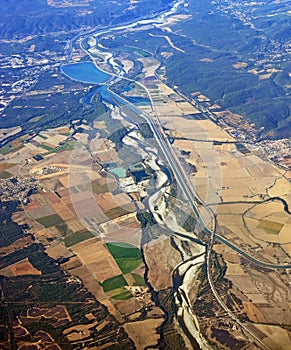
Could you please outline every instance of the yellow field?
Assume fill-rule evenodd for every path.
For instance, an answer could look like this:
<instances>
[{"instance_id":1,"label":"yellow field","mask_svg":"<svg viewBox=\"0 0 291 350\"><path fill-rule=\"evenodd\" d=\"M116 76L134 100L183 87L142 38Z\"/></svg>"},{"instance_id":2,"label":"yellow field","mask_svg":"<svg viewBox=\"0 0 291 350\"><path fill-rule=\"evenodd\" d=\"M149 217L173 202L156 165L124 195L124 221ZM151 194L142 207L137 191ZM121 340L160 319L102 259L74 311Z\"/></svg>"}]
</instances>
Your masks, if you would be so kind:
<instances>
[{"instance_id":1,"label":"yellow field","mask_svg":"<svg viewBox=\"0 0 291 350\"><path fill-rule=\"evenodd\" d=\"M124 328L134 342L137 349L140 350L144 349L148 347L154 347L157 343L160 337L157 332L156 328L160 326L163 321L163 318L159 318L157 319L149 319L142 321L138 321L124 324Z\"/></svg>"},{"instance_id":2,"label":"yellow field","mask_svg":"<svg viewBox=\"0 0 291 350\"><path fill-rule=\"evenodd\" d=\"M106 248L101 240L97 238L93 238L75 245L71 249L78 257L84 266L88 268L98 281L102 283L106 279L122 274L118 266L112 256Z\"/></svg>"},{"instance_id":3,"label":"yellow field","mask_svg":"<svg viewBox=\"0 0 291 350\"><path fill-rule=\"evenodd\" d=\"M244 271L239 264L235 264L229 263L227 264L226 277L233 275L239 275L243 276L245 273Z\"/></svg>"},{"instance_id":4,"label":"yellow field","mask_svg":"<svg viewBox=\"0 0 291 350\"><path fill-rule=\"evenodd\" d=\"M166 127L174 130L180 133L184 137L190 139L203 140L201 141L209 140L228 141L232 141L233 137L220 128L215 124L209 120L191 120L176 116L174 115L178 115L176 109L176 104L172 101L172 108L168 107L167 114L162 115L161 118L162 124Z\"/></svg>"},{"instance_id":5,"label":"yellow field","mask_svg":"<svg viewBox=\"0 0 291 350\"><path fill-rule=\"evenodd\" d=\"M267 242L271 242L284 244L290 242L290 238L291 220L290 215L284 211L284 208L282 203L278 201L273 201L271 202L264 203L255 206L246 213L245 220L247 227L251 232L254 238Z\"/></svg>"},{"instance_id":6,"label":"yellow field","mask_svg":"<svg viewBox=\"0 0 291 350\"><path fill-rule=\"evenodd\" d=\"M115 230L106 230L104 234L103 233L103 238L105 242L123 242L132 244L138 247L140 246L141 236L141 228L139 227L121 226L118 228L113 229Z\"/></svg>"},{"instance_id":7,"label":"yellow field","mask_svg":"<svg viewBox=\"0 0 291 350\"><path fill-rule=\"evenodd\" d=\"M243 305L249 319L254 322L268 322L260 311L253 303L249 302L244 302Z\"/></svg>"},{"instance_id":8,"label":"yellow field","mask_svg":"<svg viewBox=\"0 0 291 350\"><path fill-rule=\"evenodd\" d=\"M66 205L60 202L52 204L52 207L55 211L62 219L66 221L67 220L73 218L75 215Z\"/></svg>"},{"instance_id":9,"label":"yellow field","mask_svg":"<svg viewBox=\"0 0 291 350\"><path fill-rule=\"evenodd\" d=\"M54 241L48 248L47 246L46 252L51 258L56 259L60 258L61 256L65 257L73 255L72 254L63 243L56 241Z\"/></svg>"},{"instance_id":10,"label":"yellow field","mask_svg":"<svg viewBox=\"0 0 291 350\"><path fill-rule=\"evenodd\" d=\"M255 326L257 328L267 336L262 340L271 348L274 349L286 350L290 350L291 346L290 345L291 333L277 326L259 324Z\"/></svg>"},{"instance_id":11,"label":"yellow field","mask_svg":"<svg viewBox=\"0 0 291 350\"><path fill-rule=\"evenodd\" d=\"M288 203L290 209L291 205L291 192L290 187L291 189L291 183L285 177L281 177L283 178L278 179L272 188L269 189L268 192L270 196L274 197L278 196L282 198Z\"/></svg>"},{"instance_id":12,"label":"yellow field","mask_svg":"<svg viewBox=\"0 0 291 350\"><path fill-rule=\"evenodd\" d=\"M176 265L181 261L181 256L176 250L171 247L170 240L167 236L163 236L156 240L155 240L144 246L144 252L145 258L149 268L148 278L152 286L157 290L163 289L172 285L171 272Z\"/></svg>"}]
</instances>

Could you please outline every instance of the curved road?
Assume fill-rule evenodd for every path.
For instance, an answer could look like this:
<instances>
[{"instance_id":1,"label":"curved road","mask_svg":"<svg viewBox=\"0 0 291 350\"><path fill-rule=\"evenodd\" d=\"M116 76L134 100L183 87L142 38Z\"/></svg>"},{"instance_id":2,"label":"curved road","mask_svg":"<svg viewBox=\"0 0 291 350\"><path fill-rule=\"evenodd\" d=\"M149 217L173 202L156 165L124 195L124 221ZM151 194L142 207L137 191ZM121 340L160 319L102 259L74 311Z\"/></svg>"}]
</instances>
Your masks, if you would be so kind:
<instances>
[{"instance_id":1,"label":"curved road","mask_svg":"<svg viewBox=\"0 0 291 350\"><path fill-rule=\"evenodd\" d=\"M117 79L123 79L135 83L141 87L146 91L150 101L152 109L155 115L156 122L148 115L141 111L140 110L141 115L145 118L152 130L166 158L170 165L172 170L176 176L178 182L185 195L189 201L194 212L199 222L210 236L213 234L218 241L226 245L252 263L264 268L275 269L291 269L291 264L275 264L266 262L259 260L235 245L231 243L223 237L215 233L216 220L212 211L199 197L192 185L169 141L164 131L155 109L153 100L149 91L146 86L139 82L125 77L119 74L108 73L98 66L94 56L83 47L83 43L89 36L93 35L97 36L114 31L122 30L128 28L133 28L144 24L155 23L160 23L166 15L174 13L177 8L183 3L183 0L178 0L170 11L163 13L155 18L140 20L113 28L111 27L105 30L87 35L80 41L80 47L91 59L97 69L106 73ZM203 220L197 208L196 202L204 206L212 218L214 226L212 230L209 230ZM137 111L138 108L126 100L109 89L112 94L114 94L120 98L127 104L133 106ZM69 57L71 57L72 46L72 42L81 36L82 32L73 38L70 42L70 50Z\"/></svg>"},{"instance_id":2,"label":"curved road","mask_svg":"<svg viewBox=\"0 0 291 350\"><path fill-rule=\"evenodd\" d=\"M150 127L180 186L184 194L188 200L196 216L197 220L206 233L207 232L210 237L206 256L207 276L208 281L214 296L221 306L236 323L246 332L252 337L255 342L265 349L270 350L270 348L262 341L244 324L233 314L225 304L216 290L213 283L211 275L211 254L214 242L215 239L229 247L236 252L249 261L249 262L261 267L271 269L291 269L291 264L284 264L284 265L268 263L257 259L230 242L220 235L215 234L216 223L216 219L211 209L199 198L190 181L164 131L155 109L154 102L148 89L143 84L132 79L127 78L118 74L111 74L112 77L119 79L124 79L135 83L141 87L146 91L150 101L155 120L144 112L140 111L142 117L146 120ZM209 229L204 222L197 208L197 203L203 206L209 213L213 224L213 228ZM111 28L107 30L94 34L97 36L113 31L128 28L132 28L137 25L146 24L150 21L154 22L154 18L150 20L139 21L123 26L119 26L115 29ZM88 36L85 39L81 40L80 45L81 49L88 54L98 69L102 70L98 66L92 54L85 49L82 43ZM134 105L112 91L108 88L111 93L117 96L127 104L138 110Z\"/></svg>"}]
</instances>

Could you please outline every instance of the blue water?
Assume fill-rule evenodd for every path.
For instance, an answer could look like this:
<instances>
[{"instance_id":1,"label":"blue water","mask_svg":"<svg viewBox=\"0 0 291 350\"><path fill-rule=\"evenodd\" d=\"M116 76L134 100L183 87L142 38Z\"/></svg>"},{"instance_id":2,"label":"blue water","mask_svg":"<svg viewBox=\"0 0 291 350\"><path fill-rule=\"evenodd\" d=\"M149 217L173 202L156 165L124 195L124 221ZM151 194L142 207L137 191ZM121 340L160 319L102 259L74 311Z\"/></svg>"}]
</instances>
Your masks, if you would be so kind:
<instances>
[{"instance_id":1,"label":"blue water","mask_svg":"<svg viewBox=\"0 0 291 350\"><path fill-rule=\"evenodd\" d=\"M109 170L120 178L125 178L126 176L126 170L123 168L119 167L117 168L116 168Z\"/></svg>"},{"instance_id":2,"label":"blue water","mask_svg":"<svg viewBox=\"0 0 291 350\"><path fill-rule=\"evenodd\" d=\"M145 180L151 177L149 176L151 175L147 174L143 169L142 171L138 171L132 172L132 174L134 177L136 181L137 182L141 182L139 181Z\"/></svg>"},{"instance_id":3,"label":"blue water","mask_svg":"<svg viewBox=\"0 0 291 350\"><path fill-rule=\"evenodd\" d=\"M110 75L100 70L91 62L81 62L79 63L69 64L61 66L61 71L72 79L85 83L96 84L98 84L106 82L110 77Z\"/></svg>"},{"instance_id":4,"label":"blue water","mask_svg":"<svg viewBox=\"0 0 291 350\"><path fill-rule=\"evenodd\" d=\"M126 99L130 102L138 106L146 105L150 104L150 100L139 96L126 96Z\"/></svg>"},{"instance_id":5,"label":"blue water","mask_svg":"<svg viewBox=\"0 0 291 350\"><path fill-rule=\"evenodd\" d=\"M113 100L111 92L108 90L108 86L104 86L106 85L103 86L99 88L98 87L98 92L99 92L102 98L102 100L103 100L110 103L115 106L116 105Z\"/></svg>"}]
</instances>

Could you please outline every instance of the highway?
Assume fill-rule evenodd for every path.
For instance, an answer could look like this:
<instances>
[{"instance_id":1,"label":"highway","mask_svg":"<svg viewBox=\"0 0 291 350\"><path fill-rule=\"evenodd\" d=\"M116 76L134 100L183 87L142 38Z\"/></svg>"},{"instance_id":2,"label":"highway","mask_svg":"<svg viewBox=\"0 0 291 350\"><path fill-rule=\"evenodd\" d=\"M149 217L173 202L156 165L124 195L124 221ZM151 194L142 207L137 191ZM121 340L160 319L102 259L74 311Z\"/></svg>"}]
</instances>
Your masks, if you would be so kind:
<instances>
[{"instance_id":1,"label":"highway","mask_svg":"<svg viewBox=\"0 0 291 350\"><path fill-rule=\"evenodd\" d=\"M146 120L154 134L156 139L178 182L181 189L188 200L196 216L198 223L205 229L203 230L211 236L214 231L214 237L220 242L226 245L252 263L260 267L271 269L291 269L291 264L275 264L262 261L252 256L223 237L215 233L216 221L214 213L199 197L192 185L175 152L165 133L155 108L153 100L149 90L144 84L119 74L115 74L104 71L98 65L93 55L88 51L87 51L82 43L82 42L88 38L86 36L80 43L80 48L87 54L98 69L110 75L116 79L123 79L127 81L135 83L145 90L148 96L154 116L155 120L150 116L141 111L134 105L115 93L108 87L108 90L119 98L123 100L125 104L132 106L135 110L139 110L142 117ZM213 226L211 231L204 222L197 208L197 203L198 203L204 207L208 212L212 220ZM94 34L97 36L104 33L107 33L111 30ZM124 29L127 26L123 26L118 28ZM127 25L131 28L132 28L132 25Z\"/></svg>"},{"instance_id":2,"label":"highway","mask_svg":"<svg viewBox=\"0 0 291 350\"><path fill-rule=\"evenodd\" d=\"M144 88L147 92L152 105L153 112L155 113L156 122L153 121L152 118L144 113L142 114L150 126L175 176L184 194L189 201L199 223L210 236L211 238L213 234L215 239L231 248L252 263L264 268L275 269L291 269L291 264L284 264L284 265L268 263L257 259L233 244L223 237L215 233L216 220L214 214L210 208L201 200L196 192L193 188L192 184L189 180L189 178L182 166L173 148L166 135L155 110L153 102L149 91L143 84L136 82L139 85ZM213 228L211 231L204 222L197 208L196 202L204 206L204 207L209 213L213 222Z\"/></svg>"},{"instance_id":3,"label":"highway","mask_svg":"<svg viewBox=\"0 0 291 350\"><path fill-rule=\"evenodd\" d=\"M215 227L216 219L211 209L207 205L203 204L211 215L213 222L213 230L209 230L200 215L195 202L197 201L201 204L203 203L194 190L192 185L168 139L166 135L155 110L151 96L147 88L144 85L152 104L152 108L156 118L157 124L148 116L143 113L143 114L151 128L163 152L163 153L171 167L176 179L194 211L198 221L210 236L210 241L207 246L206 263L208 283L215 298L223 309L226 311L230 318L234 321L247 333L251 336L254 341L264 349L273 350L268 346L250 330L248 329L247 325L242 323L228 308L221 298L214 285L211 274L211 254L215 238L230 247L237 252L241 251L241 255L247 258L248 254L242 251L237 247L228 242L222 237L215 235ZM249 260L265 266L274 268L272 264L268 264L260 261L250 256L249 255ZM279 265L275 265L277 269Z\"/></svg>"},{"instance_id":4,"label":"highway","mask_svg":"<svg viewBox=\"0 0 291 350\"><path fill-rule=\"evenodd\" d=\"M207 246L206 263L208 283L215 298L223 309L226 311L230 318L235 322L247 333L251 336L254 341L264 349L271 350L271 348L269 347L250 330L248 329L247 325L243 324L228 308L221 298L214 285L211 275L211 254L215 238L221 238L223 243L235 250L239 252L239 248L229 243L222 237L215 235L215 227L212 231L207 228L200 215L195 203L196 197L191 197L196 195L188 178L183 169L179 160L168 139L165 135L156 113L155 114L158 121L158 125L155 124L151 117L143 113L143 117L146 119L152 130L172 170L182 190L192 207L198 220L202 226L210 235L210 241ZM255 261L260 264L273 266L272 264L268 264L261 262L250 256L250 260ZM241 251L243 256L249 257L247 253ZM215 224L215 218L213 212L210 211L213 219ZM201 204L200 197L198 199Z\"/></svg>"},{"instance_id":5,"label":"highway","mask_svg":"<svg viewBox=\"0 0 291 350\"><path fill-rule=\"evenodd\" d=\"M211 289L214 296L220 305L235 322L261 347L265 349L270 350L270 348L259 339L253 332L248 329L247 324L243 324L229 309L222 300L213 283L211 275L211 256L213 245L216 240L227 246L239 254L248 261L256 266L271 269L291 269L291 264L287 264L283 265L270 263L259 260L227 240L223 237L215 233L216 227L216 219L212 210L201 200L193 187L188 175L183 168L179 159L165 133L155 108L154 102L150 92L146 86L139 82L132 79L127 78L120 74L115 74L109 73L113 78L110 84L119 79L123 79L135 83L145 90L150 101L151 107L154 117L151 116L139 110L141 115L146 121L150 127L160 148L172 171L179 185L195 214L200 230L204 230L209 236L209 240L207 244L206 264L207 268L207 278ZM211 230L207 225L201 216L197 207L198 204L203 206L209 214L212 225ZM142 20L133 24L129 24L125 26L120 26L114 29L112 28L93 35L97 36L112 31L116 31L120 29L133 28L137 25L142 25ZM86 38L80 41L80 48L88 54L98 69L102 70L96 62L95 58L91 53L87 51L82 43ZM115 95L127 105L131 106L138 111L137 107L112 91L108 85L109 92Z\"/></svg>"}]
</instances>

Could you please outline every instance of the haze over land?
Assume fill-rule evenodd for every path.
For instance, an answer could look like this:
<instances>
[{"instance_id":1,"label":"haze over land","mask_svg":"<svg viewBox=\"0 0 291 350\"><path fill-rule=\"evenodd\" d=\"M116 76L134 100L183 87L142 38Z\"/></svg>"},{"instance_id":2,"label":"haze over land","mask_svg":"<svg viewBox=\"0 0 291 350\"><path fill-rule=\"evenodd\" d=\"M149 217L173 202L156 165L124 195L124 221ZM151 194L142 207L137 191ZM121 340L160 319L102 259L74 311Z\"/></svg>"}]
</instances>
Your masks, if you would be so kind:
<instances>
[{"instance_id":1,"label":"haze over land","mask_svg":"<svg viewBox=\"0 0 291 350\"><path fill-rule=\"evenodd\" d=\"M1 97L0 136L0 292L0 347L4 349L141 349L150 348L173 349L290 349L291 330L290 287L291 250L290 183L290 13L287 1L246 2L242 1L134 1L54 0L20 1L12 0L1 3L0 34Z\"/></svg>"}]
</instances>

